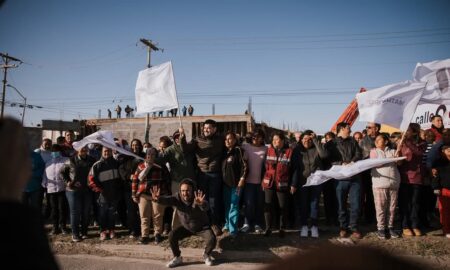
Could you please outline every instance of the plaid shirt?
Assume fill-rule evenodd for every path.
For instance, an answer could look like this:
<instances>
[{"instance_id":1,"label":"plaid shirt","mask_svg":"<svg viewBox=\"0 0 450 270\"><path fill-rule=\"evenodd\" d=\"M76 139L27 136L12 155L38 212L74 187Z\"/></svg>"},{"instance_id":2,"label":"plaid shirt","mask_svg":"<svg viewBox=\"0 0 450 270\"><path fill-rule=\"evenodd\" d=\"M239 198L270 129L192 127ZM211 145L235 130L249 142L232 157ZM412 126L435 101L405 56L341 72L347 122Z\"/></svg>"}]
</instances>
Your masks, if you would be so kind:
<instances>
[{"instance_id":1,"label":"plaid shirt","mask_svg":"<svg viewBox=\"0 0 450 270\"><path fill-rule=\"evenodd\" d=\"M152 187L156 185L160 188L160 195L169 194L170 178L167 169L154 163L143 180L139 180L139 174L146 169L145 162L141 162L137 167L136 171L132 177L132 196L135 197L139 196L142 193L147 194L151 194Z\"/></svg>"}]
</instances>

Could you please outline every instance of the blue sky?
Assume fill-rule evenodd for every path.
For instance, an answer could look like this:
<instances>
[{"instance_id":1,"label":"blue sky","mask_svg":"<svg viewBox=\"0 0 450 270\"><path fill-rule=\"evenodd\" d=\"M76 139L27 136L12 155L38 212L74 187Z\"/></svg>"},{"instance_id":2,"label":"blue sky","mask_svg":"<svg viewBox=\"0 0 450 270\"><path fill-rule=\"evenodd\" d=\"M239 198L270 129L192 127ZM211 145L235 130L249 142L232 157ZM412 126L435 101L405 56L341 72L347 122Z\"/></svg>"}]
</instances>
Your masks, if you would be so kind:
<instances>
[{"instance_id":1,"label":"blue sky","mask_svg":"<svg viewBox=\"0 0 450 270\"><path fill-rule=\"evenodd\" d=\"M211 114L214 103L216 114L237 114L245 112L250 96L256 121L263 121L277 127L288 126L292 129L312 129L319 133L327 132L361 87L372 88L410 79L416 63L450 58L450 0L349 1L99 1L42 1L8 0L0 9L0 52L7 53L24 61L20 67L9 71L8 81L26 96L29 104L43 106L27 110L25 124L34 126L44 119L84 119L97 117L99 108L105 117L107 108L113 109L117 104L134 106L134 90L138 72L146 67L146 49L137 42L141 38L147 38L159 43L165 52L152 53L152 65L172 60L178 93L181 106L192 104L196 114ZM8 87L6 97L7 102L20 102L20 97ZM6 106L4 112L20 118L21 108ZM354 130L363 127L365 123L357 123Z\"/></svg>"}]
</instances>

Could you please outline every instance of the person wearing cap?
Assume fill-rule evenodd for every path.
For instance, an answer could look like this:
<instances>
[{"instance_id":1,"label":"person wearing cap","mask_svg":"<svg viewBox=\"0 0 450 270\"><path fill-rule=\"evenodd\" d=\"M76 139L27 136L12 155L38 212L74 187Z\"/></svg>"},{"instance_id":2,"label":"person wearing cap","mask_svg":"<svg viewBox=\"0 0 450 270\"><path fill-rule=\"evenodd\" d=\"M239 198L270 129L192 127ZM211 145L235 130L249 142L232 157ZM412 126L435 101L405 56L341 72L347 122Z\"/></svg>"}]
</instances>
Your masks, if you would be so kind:
<instances>
[{"instance_id":1,"label":"person wearing cap","mask_svg":"<svg viewBox=\"0 0 450 270\"><path fill-rule=\"evenodd\" d=\"M133 176L132 183L132 195L133 201L139 205L139 209L141 221L141 233L140 244L147 244L149 240L150 226L150 220L153 216L155 243L158 244L162 241L163 223L163 217L166 206L165 206L154 201L152 203L152 188L156 186L163 195L169 195L170 176L165 166L161 166L155 163L157 155L157 151L154 147L147 149L145 160L139 164Z\"/></svg>"},{"instance_id":2,"label":"person wearing cap","mask_svg":"<svg viewBox=\"0 0 450 270\"><path fill-rule=\"evenodd\" d=\"M167 147L164 152L160 156L160 164L164 164L168 163L170 167L171 185L171 190L172 194L177 194L181 180L187 178L194 179L196 175L195 157L193 153L184 153L181 148L180 141L180 134L178 130L173 133L172 137L174 142L171 146ZM172 228L175 228L179 223L177 215L175 210L173 214L172 224Z\"/></svg>"},{"instance_id":3,"label":"person wearing cap","mask_svg":"<svg viewBox=\"0 0 450 270\"><path fill-rule=\"evenodd\" d=\"M200 170L197 179L196 178L199 189L205 193L210 206L210 216L212 224L212 228L217 237L222 234L220 227L223 217L220 210L223 209L222 192L222 178L221 167L222 161L225 151L224 137L218 134L217 133L217 125L215 121L211 119L209 119L204 122L202 135L194 139L189 143L187 143L183 127L179 129L180 134L181 148L184 153L188 153L195 154L197 159L197 164Z\"/></svg>"},{"instance_id":4,"label":"person wearing cap","mask_svg":"<svg viewBox=\"0 0 450 270\"><path fill-rule=\"evenodd\" d=\"M173 229L169 234L169 241L173 256L172 260L168 262L166 266L170 268L181 265L183 261L179 247L179 241L192 235L199 236L203 238L205 245L205 250L203 254L203 258L206 265L210 266L214 264L214 259L211 254L216 245L216 238L210 226L209 218L207 212L209 208L209 205L204 193L200 190L195 191L196 187L195 183L190 179L186 178L181 181L179 187L179 192L170 196L160 196L161 191L159 187L155 186L152 191L152 200L157 203L175 207L181 225Z\"/></svg>"}]
</instances>

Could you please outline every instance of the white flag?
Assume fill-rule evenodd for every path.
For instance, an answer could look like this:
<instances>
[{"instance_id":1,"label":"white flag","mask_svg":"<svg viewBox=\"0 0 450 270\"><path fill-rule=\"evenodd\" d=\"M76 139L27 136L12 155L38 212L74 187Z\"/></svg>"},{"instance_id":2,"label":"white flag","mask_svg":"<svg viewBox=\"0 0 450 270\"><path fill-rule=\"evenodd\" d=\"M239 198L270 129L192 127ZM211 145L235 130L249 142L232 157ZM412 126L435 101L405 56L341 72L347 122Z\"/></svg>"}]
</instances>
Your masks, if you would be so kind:
<instances>
[{"instance_id":1,"label":"white flag","mask_svg":"<svg viewBox=\"0 0 450 270\"><path fill-rule=\"evenodd\" d=\"M143 158L133 153L128 151L121 147L116 145L114 141L114 137L112 131L108 131L104 130L106 131L99 131L92 134L86 137L79 141L75 142L73 142L73 145L74 149L78 151L86 145L91 143L100 144L106 147L119 152L120 153L130 156L132 156L141 160L143 160Z\"/></svg>"},{"instance_id":2,"label":"white flag","mask_svg":"<svg viewBox=\"0 0 450 270\"><path fill-rule=\"evenodd\" d=\"M413 73L413 77L415 81L426 83L426 88L420 101L420 104L450 104L450 88L449 84L450 72L450 58L445 60L441 60L424 63L418 63Z\"/></svg>"},{"instance_id":3,"label":"white flag","mask_svg":"<svg viewBox=\"0 0 450 270\"><path fill-rule=\"evenodd\" d=\"M308 177L305 186L319 185L331 179L336 179L338 180L343 179L347 179L357 174L372 168L377 167L389 163L394 162L405 159L405 157L400 157L398 158L387 158L369 159L361 160L350 165L342 166L344 165L334 165L330 170L324 171L318 170L312 174Z\"/></svg>"},{"instance_id":4,"label":"white flag","mask_svg":"<svg viewBox=\"0 0 450 270\"><path fill-rule=\"evenodd\" d=\"M424 91L425 83L423 82L405 81L405 82L389 85L358 94L356 96L359 112L359 121L374 122L385 124L398 128L401 130L406 130L413 116Z\"/></svg>"},{"instance_id":5,"label":"white flag","mask_svg":"<svg viewBox=\"0 0 450 270\"><path fill-rule=\"evenodd\" d=\"M171 62L167 62L160 65L156 66L140 71L138 77L136 85L135 93L137 110L136 115L140 115L153 112L162 111L178 108L175 84L173 73L172 64Z\"/></svg>"}]
</instances>

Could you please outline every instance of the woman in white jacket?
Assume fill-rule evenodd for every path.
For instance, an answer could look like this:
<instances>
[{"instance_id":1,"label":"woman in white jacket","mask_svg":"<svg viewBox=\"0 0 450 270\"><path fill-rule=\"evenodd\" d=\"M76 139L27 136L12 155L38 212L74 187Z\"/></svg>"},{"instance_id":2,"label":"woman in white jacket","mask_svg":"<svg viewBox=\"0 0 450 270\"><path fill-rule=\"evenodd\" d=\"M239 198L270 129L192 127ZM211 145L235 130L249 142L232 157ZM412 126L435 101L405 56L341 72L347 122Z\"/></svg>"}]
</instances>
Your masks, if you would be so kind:
<instances>
[{"instance_id":1,"label":"woman in white jacket","mask_svg":"<svg viewBox=\"0 0 450 270\"><path fill-rule=\"evenodd\" d=\"M386 239L388 232L391 238L398 238L399 234L394 229L394 218L400 182L400 175L396 163L392 162L379 167L373 168L371 172L372 176L372 184L376 211L377 225L378 230L376 235L381 239ZM370 153L370 158L391 158L396 156L396 150L388 147L389 140L387 136L380 134L375 139L375 148L372 149Z\"/></svg>"}]
</instances>

